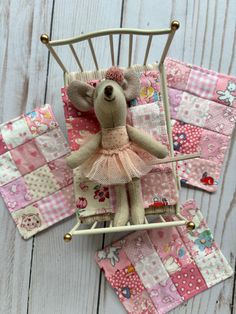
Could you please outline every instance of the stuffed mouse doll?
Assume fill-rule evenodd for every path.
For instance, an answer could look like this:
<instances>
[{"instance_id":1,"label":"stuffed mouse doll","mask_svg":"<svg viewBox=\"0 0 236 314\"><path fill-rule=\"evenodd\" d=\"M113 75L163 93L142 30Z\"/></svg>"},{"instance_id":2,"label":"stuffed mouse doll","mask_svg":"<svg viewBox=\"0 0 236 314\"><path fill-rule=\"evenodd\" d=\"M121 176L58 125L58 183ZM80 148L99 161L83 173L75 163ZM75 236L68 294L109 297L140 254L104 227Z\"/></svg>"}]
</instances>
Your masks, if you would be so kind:
<instances>
[{"instance_id":1,"label":"stuffed mouse doll","mask_svg":"<svg viewBox=\"0 0 236 314\"><path fill-rule=\"evenodd\" d=\"M133 224L143 224L145 216L142 199L140 180L139 178L149 172L153 167L158 158L165 158L168 153L167 148L147 134L138 129L126 124L127 112L127 105L126 101L136 98L139 94L140 85L138 77L134 71L130 70L123 71L119 68L113 67L106 72L105 80L101 81L96 88L80 81L73 81L69 86L67 91L69 99L76 108L81 111L87 111L94 108L95 114L101 126L101 131L96 134L88 141L77 151L72 153L67 159L68 165L72 168L80 167L81 172L86 178L104 185L115 185L116 199L116 211L114 219L114 226L125 225L129 219L129 204L130 203L131 220ZM126 183L129 195L129 203L127 195L126 188Z\"/></svg>"}]
</instances>

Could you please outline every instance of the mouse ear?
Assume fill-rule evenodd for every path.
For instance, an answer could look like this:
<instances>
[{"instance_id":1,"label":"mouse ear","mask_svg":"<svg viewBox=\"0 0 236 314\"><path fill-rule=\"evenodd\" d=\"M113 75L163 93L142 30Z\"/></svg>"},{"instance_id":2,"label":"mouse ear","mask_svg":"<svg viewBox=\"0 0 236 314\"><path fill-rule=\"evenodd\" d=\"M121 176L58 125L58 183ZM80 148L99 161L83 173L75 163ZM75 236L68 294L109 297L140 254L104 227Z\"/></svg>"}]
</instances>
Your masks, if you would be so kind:
<instances>
[{"instance_id":1,"label":"mouse ear","mask_svg":"<svg viewBox=\"0 0 236 314\"><path fill-rule=\"evenodd\" d=\"M93 106L93 96L95 88L90 85L77 80L70 83L67 90L67 94L71 102L75 107L77 109L81 111L86 111L90 110Z\"/></svg>"},{"instance_id":2,"label":"mouse ear","mask_svg":"<svg viewBox=\"0 0 236 314\"><path fill-rule=\"evenodd\" d=\"M123 88L126 99L127 100L131 100L139 96L140 92L140 82L137 73L132 70L126 70L124 73L124 80L122 84L122 88Z\"/></svg>"}]
</instances>

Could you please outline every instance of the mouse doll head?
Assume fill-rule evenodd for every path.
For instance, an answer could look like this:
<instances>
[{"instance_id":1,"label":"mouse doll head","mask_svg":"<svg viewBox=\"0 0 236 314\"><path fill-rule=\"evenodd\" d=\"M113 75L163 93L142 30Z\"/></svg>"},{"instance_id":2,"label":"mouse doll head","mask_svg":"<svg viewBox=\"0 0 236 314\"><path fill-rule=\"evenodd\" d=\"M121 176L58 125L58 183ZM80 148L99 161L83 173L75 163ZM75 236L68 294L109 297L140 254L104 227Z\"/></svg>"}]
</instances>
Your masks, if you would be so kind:
<instances>
[{"instance_id":1,"label":"mouse doll head","mask_svg":"<svg viewBox=\"0 0 236 314\"><path fill-rule=\"evenodd\" d=\"M122 126L126 124L127 105L126 101L136 98L139 94L140 88L139 78L135 72L131 70L127 70L123 71L115 66L106 71L105 80L102 81L95 87L80 81L73 81L69 86L67 91L69 99L76 108L81 111L87 111L93 108L100 124L102 128L113 128L118 126Z\"/></svg>"}]
</instances>

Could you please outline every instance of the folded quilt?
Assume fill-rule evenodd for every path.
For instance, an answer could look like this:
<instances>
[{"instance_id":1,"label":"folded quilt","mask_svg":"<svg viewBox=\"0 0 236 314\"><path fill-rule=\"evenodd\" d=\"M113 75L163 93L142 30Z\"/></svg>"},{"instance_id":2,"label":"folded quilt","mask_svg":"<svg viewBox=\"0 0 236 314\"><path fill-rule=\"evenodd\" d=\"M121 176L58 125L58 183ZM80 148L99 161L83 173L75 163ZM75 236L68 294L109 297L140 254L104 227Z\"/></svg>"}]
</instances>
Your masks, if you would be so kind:
<instances>
[{"instance_id":1,"label":"folded quilt","mask_svg":"<svg viewBox=\"0 0 236 314\"><path fill-rule=\"evenodd\" d=\"M96 260L99 266L104 272L106 278L123 304L129 314L143 314L166 313L201 292L226 279L232 275L233 271L215 242L211 233L200 211L196 206L195 201L191 200L185 203L181 208L181 214L188 219L193 220L196 225L196 229L191 232L187 232L186 226L156 229L132 233L124 238L106 247L102 250L97 252L96 256Z\"/></svg>"},{"instance_id":2,"label":"folded quilt","mask_svg":"<svg viewBox=\"0 0 236 314\"><path fill-rule=\"evenodd\" d=\"M65 157L70 151L69 146L60 129L50 106L46 104L44 107L38 108L15 119L0 125L0 192L12 217L16 224L22 237L26 239L71 215L75 212L73 184L73 174L72 170L68 168L65 161Z\"/></svg>"}]
</instances>

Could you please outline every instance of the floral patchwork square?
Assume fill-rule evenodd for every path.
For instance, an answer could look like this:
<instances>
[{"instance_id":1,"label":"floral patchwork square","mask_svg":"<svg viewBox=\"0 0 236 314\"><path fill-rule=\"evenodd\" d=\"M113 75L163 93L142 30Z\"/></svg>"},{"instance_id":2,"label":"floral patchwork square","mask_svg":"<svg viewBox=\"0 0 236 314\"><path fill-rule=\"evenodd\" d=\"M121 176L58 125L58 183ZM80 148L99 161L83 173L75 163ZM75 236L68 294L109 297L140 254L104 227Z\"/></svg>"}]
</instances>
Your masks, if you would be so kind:
<instances>
[{"instance_id":1,"label":"floral patchwork square","mask_svg":"<svg viewBox=\"0 0 236 314\"><path fill-rule=\"evenodd\" d=\"M126 241L124 247L125 252L128 257L133 264L135 264L140 260L147 256L151 255L154 251L154 248L152 244L146 231L138 231L140 232L133 233L126 237Z\"/></svg>"},{"instance_id":2,"label":"floral patchwork square","mask_svg":"<svg viewBox=\"0 0 236 314\"><path fill-rule=\"evenodd\" d=\"M168 86L176 88L176 89L185 90L188 80L191 68L185 64L184 64L180 62L176 62L175 60L171 60L170 58L167 58L165 62L166 72Z\"/></svg>"},{"instance_id":3,"label":"floral patchwork square","mask_svg":"<svg viewBox=\"0 0 236 314\"><path fill-rule=\"evenodd\" d=\"M230 138L229 137L224 135L218 134L214 132L206 130L203 130L202 135L200 142L201 157L212 161L221 165L223 163L224 159L229 143Z\"/></svg>"},{"instance_id":4,"label":"floral patchwork square","mask_svg":"<svg viewBox=\"0 0 236 314\"><path fill-rule=\"evenodd\" d=\"M12 150L11 151L11 155L14 161L22 175L31 172L45 164L46 164L46 160L36 145L34 140L32 140Z\"/></svg>"},{"instance_id":5,"label":"floral patchwork square","mask_svg":"<svg viewBox=\"0 0 236 314\"><path fill-rule=\"evenodd\" d=\"M16 120L13 120L3 125L2 124L1 130L2 136L4 141L9 149L11 149L20 145L26 142L31 139L33 137L29 129L25 119L22 117Z\"/></svg>"},{"instance_id":6,"label":"floral patchwork square","mask_svg":"<svg viewBox=\"0 0 236 314\"><path fill-rule=\"evenodd\" d=\"M4 153L6 154L0 155L0 186L1 186L21 176L21 175L16 166L11 156L10 152L8 152Z\"/></svg>"},{"instance_id":7,"label":"floral patchwork square","mask_svg":"<svg viewBox=\"0 0 236 314\"><path fill-rule=\"evenodd\" d=\"M148 293L145 290L140 293L136 295L132 298L128 299L123 302L123 304L129 314L157 314L162 313L157 311Z\"/></svg>"},{"instance_id":8,"label":"floral patchwork square","mask_svg":"<svg viewBox=\"0 0 236 314\"><path fill-rule=\"evenodd\" d=\"M142 185L142 192L144 205L146 208L150 206L156 207L161 207L167 205L173 205L177 203L178 197L178 191L176 185L176 181L174 175L173 170L170 166L164 165L158 165L153 171L142 177L141 181ZM160 184L156 184L157 181Z\"/></svg>"},{"instance_id":9,"label":"floral patchwork square","mask_svg":"<svg viewBox=\"0 0 236 314\"><path fill-rule=\"evenodd\" d=\"M163 228L150 230L148 233L151 240L154 245L157 252L161 259L164 266L169 274L174 273L187 265L193 261L178 231L174 226L169 228Z\"/></svg>"},{"instance_id":10,"label":"floral patchwork square","mask_svg":"<svg viewBox=\"0 0 236 314\"><path fill-rule=\"evenodd\" d=\"M25 118L29 128L34 137L45 132L51 129L58 127L58 123L56 121L53 113L50 106L48 105L43 106L45 107L38 108L31 112L27 113L26 112Z\"/></svg>"},{"instance_id":11,"label":"floral patchwork square","mask_svg":"<svg viewBox=\"0 0 236 314\"><path fill-rule=\"evenodd\" d=\"M195 295L207 289L209 289L208 288L204 279L195 263L191 263L193 264L190 264L186 267L181 269L181 271L178 271L170 276L177 290L181 297L183 297L185 301L191 298Z\"/></svg>"},{"instance_id":12,"label":"floral patchwork square","mask_svg":"<svg viewBox=\"0 0 236 314\"><path fill-rule=\"evenodd\" d=\"M157 284L148 291L151 298L158 311L158 313L166 313L180 304L184 302L182 298L179 294L174 284L170 278L167 279Z\"/></svg>"},{"instance_id":13,"label":"floral patchwork square","mask_svg":"<svg viewBox=\"0 0 236 314\"><path fill-rule=\"evenodd\" d=\"M211 102L209 106L209 109L207 117L205 124L205 128L221 134L227 135L231 135L234 129L236 121L236 108L229 107L223 106L220 104L215 103Z\"/></svg>"},{"instance_id":14,"label":"floral patchwork square","mask_svg":"<svg viewBox=\"0 0 236 314\"><path fill-rule=\"evenodd\" d=\"M147 71L140 74L140 96L135 99L131 100L131 106L136 106L138 105L152 103L160 100L160 92L161 88L160 87L159 72L157 71Z\"/></svg>"},{"instance_id":15,"label":"floral patchwork square","mask_svg":"<svg viewBox=\"0 0 236 314\"><path fill-rule=\"evenodd\" d=\"M179 106L179 109L177 115L177 119L187 123L202 127L205 126L205 122L207 118L208 114L209 106L210 101L194 96L186 92L184 92L182 96L182 100Z\"/></svg>"},{"instance_id":16,"label":"floral patchwork square","mask_svg":"<svg viewBox=\"0 0 236 314\"><path fill-rule=\"evenodd\" d=\"M29 191L35 201L47 196L55 192L60 189L60 186L56 181L52 173L47 165L46 165L42 167L41 167L34 171L24 176L25 181L29 189Z\"/></svg>"},{"instance_id":17,"label":"floral patchwork square","mask_svg":"<svg viewBox=\"0 0 236 314\"><path fill-rule=\"evenodd\" d=\"M210 287L223 280L227 278L233 274L233 272L231 268L225 258L220 251L221 250L215 250L215 251L208 255L204 257L196 258L195 262L199 268L205 280L208 287Z\"/></svg>"},{"instance_id":18,"label":"floral patchwork square","mask_svg":"<svg viewBox=\"0 0 236 314\"><path fill-rule=\"evenodd\" d=\"M47 226L47 225L44 221L42 216L39 211L37 207L36 207L32 204L22 209L12 212L12 216L18 228L20 233L24 239L28 239L29 238L40 231L44 230Z\"/></svg>"},{"instance_id":19,"label":"floral patchwork square","mask_svg":"<svg viewBox=\"0 0 236 314\"><path fill-rule=\"evenodd\" d=\"M36 138L35 137L36 144L41 151L45 158L46 158L47 162L49 162L65 155L69 153L70 151L69 146L65 138L60 129L59 130L58 128L51 131L41 135Z\"/></svg>"},{"instance_id":20,"label":"floral patchwork square","mask_svg":"<svg viewBox=\"0 0 236 314\"><path fill-rule=\"evenodd\" d=\"M73 171L72 169L68 167L65 157L63 157L58 159L57 159L48 163L48 165L57 181L61 187L64 187L72 183L73 183Z\"/></svg>"},{"instance_id":21,"label":"floral patchwork square","mask_svg":"<svg viewBox=\"0 0 236 314\"><path fill-rule=\"evenodd\" d=\"M22 176L12 182L5 185L6 186L0 187L0 192L10 212L15 211L26 206L31 203L32 203L33 198L28 189Z\"/></svg>"},{"instance_id":22,"label":"floral patchwork square","mask_svg":"<svg viewBox=\"0 0 236 314\"><path fill-rule=\"evenodd\" d=\"M85 217L94 215L99 214L103 214L113 212L113 209L110 203L110 199L109 188L100 184L90 181L85 178L80 175L82 174L78 171L79 167L74 170L74 187L76 203L77 211L77 216Z\"/></svg>"}]
</instances>

